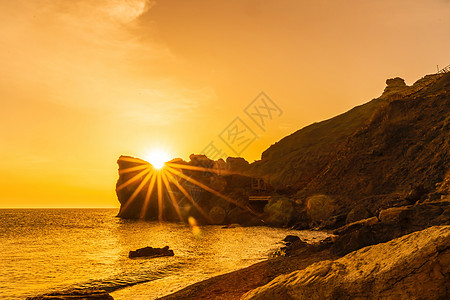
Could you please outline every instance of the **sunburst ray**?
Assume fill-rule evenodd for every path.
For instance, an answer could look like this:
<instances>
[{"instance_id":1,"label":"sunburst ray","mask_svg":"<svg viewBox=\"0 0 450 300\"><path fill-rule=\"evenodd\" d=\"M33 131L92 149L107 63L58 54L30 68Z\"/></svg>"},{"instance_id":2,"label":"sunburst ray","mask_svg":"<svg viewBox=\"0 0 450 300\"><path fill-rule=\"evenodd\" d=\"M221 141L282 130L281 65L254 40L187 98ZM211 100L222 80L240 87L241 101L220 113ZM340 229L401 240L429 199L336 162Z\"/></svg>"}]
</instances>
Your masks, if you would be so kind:
<instances>
[{"instance_id":1,"label":"sunburst ray","mask_svg":"<svg viewBox=\"0 0 450 300\"><path fill-rule=\"evenodd\" d=\"M260 216L250 208L231 198L222 194L217 191L198 181L186 175L180 171L179 171L168 166L167 165L167 170L172 173L177 175L182 178L198 186L211 193L215 195L248 211L252 214L256 216Z\"/></svg>"},{"instance_id":2,"label":"sunburst ray","mask_svg":"<svg viewBox=\"0 0 450 300\"><path fill-rule=\"evenodd\" d=\"M135 163L144 164L148 164L150 163L142 159L131 157L126 156L125 158L125 156L121 156L119 159L119 161L133 162Z\"/></svg>"},{"instance_id":3,"label":"sunburst ray","mask_svg":"<svg viewBox=\"0 0 450 300\"><path fill-rule=\"evenodd\" d=\"M218 174L233 174L233 173L227 170L218 169L201 167L195 166L186 165L182 164L168 162L167 161L166 166L175 168L182 169L198 171L210 172Z\"/></svg>"},{"instance_id":4,"label":"sunburst ray","mask_svg":"<svg viewBox=\"0 0 450 300\"><path fill-rule=\"evenodd\" d=\"M134 176L128 180L124 183L118 186L117 189L118 191L124 188L132 183L136 181L146 173L150 171L150 170L151 169L147 168L145 169Z\"/></svg>"},{"instance_id":5,"label":"sunburst ray","mask_svg":"<svg viewBox=\"0 0 450 300\"><path fill-rule=\"evenodd\" d=\"M149 164L144 164L140 165L123 169L119 170L119 175L121 175L135 171L138 171L143 169L147 169L149 166Z\"/></svg>"},{"instance_id":6,"label":"sunburst ray","mask_svg":"<svg viewBox=\"0 0 450 300\"><path fill-rule=\"evenodd\" d=\"M169 170L166 175L168 176L168 177L176 186L183 194L194 206L206 219L208 222L212 223L212 219L206 213L195 201L192 197L186 190L170 172Z\"/></svg>"},{"instance_id":7,"label":"sunburst ray","mask_svg":"<svg viewBox=\"0 0 450 300\"><path fill-rule=\"evenodd\" d=\"M162 186L161 177L161 173L159 172L158 171L156 175L157 179L157 188L158 206L158 220L161 222L163 219L163 208L164 210L163 203Z\"/></svg>"},{"instance_id":8,"label":"sunburst ray","mask_svg":"<svg viewBox=\"0 0 450 300\"><path fill-rule=\"evenodd\" d=\"M178 216L181 222L183 222L184 221L178 204L173 193L166 175L165 172L161 172L161 176L164 184L168 192L169 197Z\"/></svg>"},{"instance_id":9,"label":"sunburst ray","mask_svg":"<svg viewBox=\"0 0 450 300\"><path fill-rule=\"evenodd\" d=\"M149 204L151 195L153 191L154 186L156 181L156 177L154 173L152 171L152 177L148 187L146 195L141 210L140 218L143 219L145 219L147 211L147 208Z\"/></svg>"},{"instance_id":10,"label":"sunburst ray","mask_svg":"<svg viewBox=\"0 0 450 300\"><path fill-rule=\"evenodd\" d=\"M134 200L139 193L150 179L152 177L152 173L148 173L133 193L128 199L124 206L123 207L123 211L126 211L127 209Z\"/></svg>"}]
</instances>

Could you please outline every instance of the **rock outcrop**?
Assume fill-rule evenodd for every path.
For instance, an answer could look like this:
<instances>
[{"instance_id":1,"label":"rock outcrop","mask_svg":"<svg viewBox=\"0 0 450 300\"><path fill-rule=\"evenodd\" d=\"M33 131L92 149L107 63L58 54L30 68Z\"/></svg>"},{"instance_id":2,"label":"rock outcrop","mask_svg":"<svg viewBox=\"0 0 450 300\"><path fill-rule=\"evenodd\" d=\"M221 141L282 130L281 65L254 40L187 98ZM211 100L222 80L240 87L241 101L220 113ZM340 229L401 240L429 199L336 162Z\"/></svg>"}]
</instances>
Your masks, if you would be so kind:
<instances>
[{"instance_id":1,"label":"rock outcrop","mask_svg":"<svg viewBox=\"0 0 450 300\"><path fill-rule=\"evenodd\" d=\"M388 208L379 212L378 217L374 217L351 223L337 229L333 233L337 236L334 242L331 246L331 251L335 254L340 256L370 245L386 242L398 237L433 226L440 225L450 225L450 216L449 212L450 205L450 201L439 201L407 206Z\"/></svg>"},{"instance_id":2,"label":"rock outcrop","mask_svg":"<svg viewBox=\"0 0 450 300\"><path fill-rule=\"evenodd\" d=\"M383 97L384 96L395 93L396 92L398 93L403 91L407 88L407 84L406 86L404 79L400 78L401 77L397 77L395 78L387 79L386 81L386 85L387 85L383 93Z\"/></svg>"},{"instance_id":3,"label":"rock outcrop","mask_svg":"<svg viewBox=\"0 0 450 300\"><path fill-rule=\"evenodd\" d=\"M450 295L450 226L436 226L398 238L389 242L367 247L351 253L335 261L327 260L316 263L302 270L279 276L269 283L245 294L241 299L448 299Z\"/></svg>"},{"instance_id":4,"label":"rock outcrop","mask_svg":"<svg viewBox=\"0 0 450 300\"><path fill-rule=\"evenodd\" d=\"M248 162L241 158L229 158L226 162L222 160L215 161L211 160L204 155L191 155L189 163L178 158L168 162L162 170L155 170L152 165L141 159L128 156L120 156L117 162L119 167L119 176L116 186L116 193L121 205L118 216L127 219L138 219L176 221L183 221L187 223L189 218L194 218L199 224L225 224L238 223L242 225L261 225L261 219L248 202L248 196L251 190L252 177L239 174L239 170L246 166Z\"/></svg>"}]
</instances>

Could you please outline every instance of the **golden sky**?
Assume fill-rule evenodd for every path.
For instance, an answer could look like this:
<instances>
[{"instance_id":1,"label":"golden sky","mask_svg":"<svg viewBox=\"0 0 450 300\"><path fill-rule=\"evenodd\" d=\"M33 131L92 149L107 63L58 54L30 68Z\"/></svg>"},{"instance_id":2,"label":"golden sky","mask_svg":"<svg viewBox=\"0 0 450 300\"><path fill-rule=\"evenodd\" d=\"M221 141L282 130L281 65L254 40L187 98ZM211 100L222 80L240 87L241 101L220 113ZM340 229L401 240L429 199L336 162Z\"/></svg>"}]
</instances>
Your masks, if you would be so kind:
<instances>
[{"instance_id":1,"label":"golden sky","mask_svg":"<svg viewBox=\"0 0 450 300\"><path fill-rule=\"evenodd\" d=\"M409 85L424 75L450 64L450 0L377 0L341 0L329 1L277 0L206 1L86 0L0 0L0 207L118 207L114 191L117 174L116 159L122 154L142 157L153 148L164 148L174 156L187 159L190 153L199 153L212 141L230 155L235 155L217 136L238 116L260 137L240 154L250 161L259 159L262 151L281 138L311 123L332 117L380 95L387 77L401 76ZM265 92L283 112L267 122L264 130L255 126L243 110L261 91Z\"/></svg>"}]
</instances>

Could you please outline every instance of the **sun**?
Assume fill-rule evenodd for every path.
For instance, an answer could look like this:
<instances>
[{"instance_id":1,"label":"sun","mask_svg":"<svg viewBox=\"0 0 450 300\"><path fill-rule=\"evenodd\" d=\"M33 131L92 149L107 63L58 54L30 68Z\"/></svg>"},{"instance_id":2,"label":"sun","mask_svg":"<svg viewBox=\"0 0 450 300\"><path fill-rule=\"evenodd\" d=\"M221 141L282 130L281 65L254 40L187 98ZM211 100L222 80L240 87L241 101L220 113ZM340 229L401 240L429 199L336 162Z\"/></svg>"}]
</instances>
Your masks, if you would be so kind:
<instances>
[{"instance_id":1,"label":"sun","mask_svg":"<svg viewBox=\"0 0 450 300\"><path fill-rule=\"evenodd\" d=\"M146 155L145 155L144 159L150 163L154 168L159 169L163 168L166 162L170 160L170 156L168 152L162 149L153 149Z\"/></svg>"}]
</instances>

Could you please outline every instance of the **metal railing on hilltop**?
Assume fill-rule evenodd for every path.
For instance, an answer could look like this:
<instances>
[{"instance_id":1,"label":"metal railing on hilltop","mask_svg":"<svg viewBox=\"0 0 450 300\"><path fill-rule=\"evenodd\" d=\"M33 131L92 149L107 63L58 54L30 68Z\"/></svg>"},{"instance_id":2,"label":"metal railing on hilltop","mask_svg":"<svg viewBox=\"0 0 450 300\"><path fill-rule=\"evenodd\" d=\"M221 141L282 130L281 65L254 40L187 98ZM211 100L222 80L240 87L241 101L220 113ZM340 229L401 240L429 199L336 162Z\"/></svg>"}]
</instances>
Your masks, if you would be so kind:
<instances>
[{"instance_id":1,"label":"metal railing on hilltop","mask_svg":"<svg viewBox=\"0 0 450 300\"><path fill-rule=\"evenodd\" d=\"M438 70L437 74L442 74L450 72L450 65L447 66L442 69Z\"/></svg>"}]
</instances>

